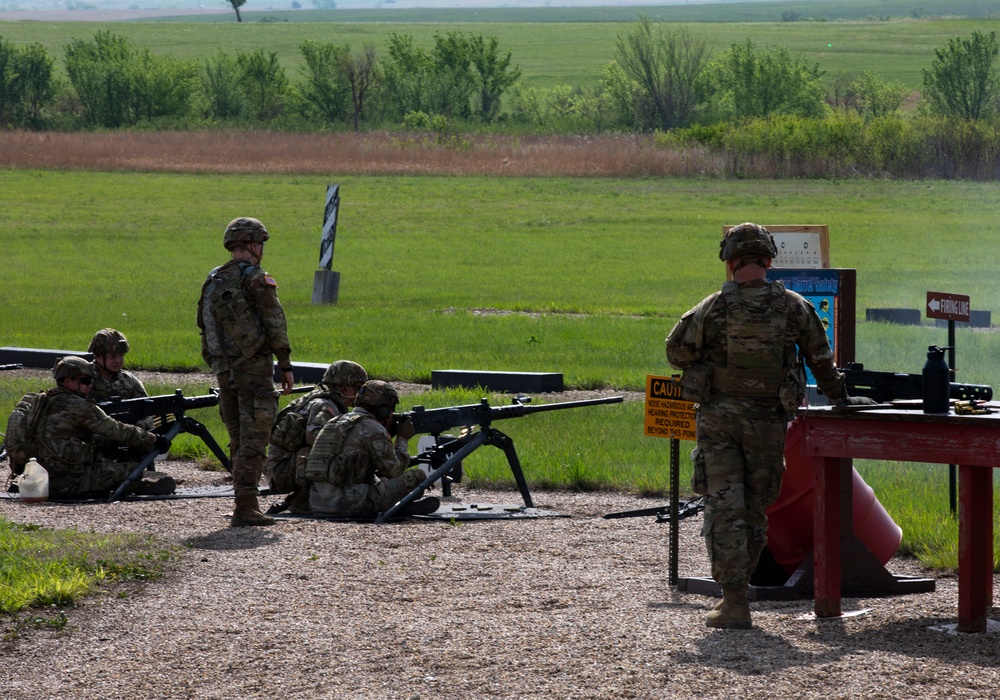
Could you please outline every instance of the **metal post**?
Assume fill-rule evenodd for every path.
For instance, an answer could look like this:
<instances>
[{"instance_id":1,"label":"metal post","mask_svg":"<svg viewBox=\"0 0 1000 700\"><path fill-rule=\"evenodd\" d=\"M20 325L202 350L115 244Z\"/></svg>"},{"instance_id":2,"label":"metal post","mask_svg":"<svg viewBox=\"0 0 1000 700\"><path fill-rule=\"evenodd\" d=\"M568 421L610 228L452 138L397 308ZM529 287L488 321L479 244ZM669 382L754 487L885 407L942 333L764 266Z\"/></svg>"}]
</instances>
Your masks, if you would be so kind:
<instances>
[{"instance_id":1,"label":"metal post","mask_svg":"<svg viewBox=\"0 0 1000 700\"><path fill-rule=\"evenodd\" d=\"M670 438L670 523L669 570L669 585L676 586L678 582L679 533L679 438Z\"/></svg>"},{"instance_id":2,"label":"metal post","mask_svg":"<svg viewBox=\"0 0 1000 700\"><path fill-rule=\"evenodd\" d=\"M340 200L339 193L339 185L328 185L327 190L320 250L319 267L314 276L313 303L336 303L339 292L340 273L331 270Z\"/></svg>"},{"instance_id":3,"label":"metal post","mask_svg":"<svg viewBox=\"0 0 1000 700\"><path fill-rule=\"evenodd\" d=\"M948 364L951 371L950 381L955 381L956 377L955 356L955 320L949 318L948 323ZM952 463L949 467L949 496L950 512L952 517L956 517L957 507L957 466Z\"/></svg>"}]
</instances>

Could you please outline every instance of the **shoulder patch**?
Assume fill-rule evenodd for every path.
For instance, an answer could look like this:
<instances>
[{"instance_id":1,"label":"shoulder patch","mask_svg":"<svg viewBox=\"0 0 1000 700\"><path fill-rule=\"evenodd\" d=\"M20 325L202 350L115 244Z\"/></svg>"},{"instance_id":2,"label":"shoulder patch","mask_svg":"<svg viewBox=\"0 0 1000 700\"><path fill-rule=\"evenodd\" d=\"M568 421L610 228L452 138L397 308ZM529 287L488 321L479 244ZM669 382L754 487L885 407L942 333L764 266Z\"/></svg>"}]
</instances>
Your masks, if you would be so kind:
<instances>
[{"instance_id":1,"label":"shoulder patch","mask_svg":"<svg viewBox=\"0 0 1000 700\"><path fill-rule=\"evenodd\" d=\"M263 281L265 285L276 288L279 286L272 276L265 272L263 276Z\"/></svg>"}]
</instances>

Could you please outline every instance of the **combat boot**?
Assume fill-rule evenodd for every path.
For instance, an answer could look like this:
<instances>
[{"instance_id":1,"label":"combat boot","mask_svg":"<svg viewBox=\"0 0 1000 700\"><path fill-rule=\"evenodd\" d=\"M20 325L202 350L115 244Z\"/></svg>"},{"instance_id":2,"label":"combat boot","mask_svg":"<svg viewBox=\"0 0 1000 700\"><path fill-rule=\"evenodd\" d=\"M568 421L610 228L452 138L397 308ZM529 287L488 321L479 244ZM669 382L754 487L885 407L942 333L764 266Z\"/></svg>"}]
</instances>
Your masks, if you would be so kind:
<instances>
[{"instance_id":1,"label":"combat boot","mask_svg":"<svg viewBox=\"0 0 1000 700\"><path fill-rule=\"evenodd\" d=\"M752 629L752 624L746 587L723 587L723 602L706 616L706 626L711 628L730 629Z\"/></svg>"},{"instance_id":2,"label":"combat boot","mask_svg":"<svg viewBox=\"0 0 1000 700\"><path fill-rule=\"evenodd\" d=\"M265 515L261 511L256 493L238 493L235 498L235 507L231 519L231 527L254 526L269 526L275 523L274 519Z\"/></svg>"},{"instance_id":3,"label":"combat boot","mask_svg":"<svg viewBox=\"0 0 1000 700\"><path fill-rule=\"evenodd\" d=\"M413 501L402 507L399 511L400 515L427 515L436 512L440 506L440 500L435 497L425 497L425 498Z\"/></svg>"}]
</instances>

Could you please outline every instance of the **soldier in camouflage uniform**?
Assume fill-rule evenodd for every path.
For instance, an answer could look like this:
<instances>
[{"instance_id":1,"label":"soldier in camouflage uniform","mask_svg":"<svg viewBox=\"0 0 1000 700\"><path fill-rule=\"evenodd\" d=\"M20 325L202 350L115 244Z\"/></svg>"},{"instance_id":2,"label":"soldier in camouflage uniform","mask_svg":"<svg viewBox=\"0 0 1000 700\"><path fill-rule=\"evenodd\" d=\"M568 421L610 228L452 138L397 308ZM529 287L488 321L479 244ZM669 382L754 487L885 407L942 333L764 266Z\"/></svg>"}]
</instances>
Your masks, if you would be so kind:
<instances>
[{"instance_id":1,"label":"soldier in camouflage uniform","mask_svg":"<svg viewBox=\"0 0 1000 700\"><path fill-rule=\"evenodd\" d=\"M125 354L129 352L130 346L124 334L112 328L104 328L95 333L87 350L94 355L93 363L97 371L90 398L97 403L107 402L114 397L125 399L139 398L149 396L140 379L123 368ZM154 430L158 419L150 417L139 421L135 424L147 430Z\"/></svg>"},{"instance_id":2,"label":"soldier in camouflage uniform","mask_svg":"<svg viewBox=\"0 0 1000 700\"><path fill-rule=\"evenodd\" d=\"M58 386L48 391L43 398L44 405L29 442L29 450L48 471L51 498L102 497L122 484L139 462L118 462L103 455L97 445L98 439L144 450L155 448L161 453L169 451L170 441L136 426L125 424L111 418L88 398L96 375L93 365L80 357L68 356L58 361L52 370ZM155 482L143 481L136 486L136 493L164 495L174 492L176 484L171 477L166 476Z\"/></svg>"},{"instance_id":3,"label":"soldier in camouflage uniform","mask_svg":"<svg viewBox=\"0 0 1000 700\"><path fill-rule=\"evenodd\" d=\"M268 438L277 413L278 401L273 382L273 355L281 369L282 393L290 393L294 383L285 315L276 292L277 282L259 267L269 235L263 224L255 218L241 217L229 222L222 241L232 257L228 262L210 272L203 286L198 306L197 321L201 334L202 356L218 376L220 395L220 413L228 431L235 496L231 526L270 525L275 521L260 512L259 488Z\"/></svg>"},{"instance_id":4,"label":"soldier in camouflage uniform","mask_svg":"<svg viewBox=\"0 0 1000 700\"><path fill-rule=\"evenodd\" d=\"M409 467L408 441L415 433L410 419L398 424L395 444L388 433L399 397L392 385L373 379L366 383L358 394L353 412L328 421L316 438L306 464L304 477L311 483L309 500L312 513L319 516L353 518L372 518L387 510L426 478L423 470ZM402 514L427 514L436 511L441 502L436 498L430 497L411 502L402 510Z\"/></svg>"},{"instance_id":5,"label":"soldier in camouflage uniform","mask_svg":"<svg viewBox=\"0 0 1000 700\"><path fill-rule=\"evenodd\" d=\"M784 464L783 454L787 424L806 394L803 359L813 373L822 392L840 404L872 402L867 398L847 396L842 373L837 371L825 330L812 304L779 282L769 282L765 274L777 252L771 233L754 223L745 223L732 228L720 242L720 255L733 279L682 316L666 340L666 357L673 368L685 371L680 384L684 398L696 402L697 445L692 454L694 469L692 489L705 497L704 535L713 577L723 590L723 600L708 614L706 625L717 628L749 629L752 624L747 598L748 583L766 543L767 509L779 495Z\"/></svg>"},{"instance_id":6,"label":"soldier in camouflage uniform","mask_svg":"<svg viewBox=\"0 0 1000 700\"><path fill-rule=\"evenodd\" d=\"M347 360L338 360L328 367L322 379L313 390L289 403L279 414L272 429L264 468L272 493L290 493L284 503L270 508L269 513L280 512L287 509L294 513L309 513L308 484L300 484L296 478L296 467L301 472L318 433L329 420L349 412L354 403L356 395L368 378L366 370L360 364Z\"/></svg>"},{"instance_id":7,"label":"soldier in camouflage uniform","mask_svg":"<svg viewBox=\"0 0 1000 700\"><path fill-rule=\"evenodd\" d=\"M90 397L97 402L105 402L116 396L125 399L144 397L148 395L141 381L131 373L123 369L124 357L131 347L123 333L111 328L105 328L95 333L87 350L94 355L93 365L98 370Z\"/></svg>"}]
</instances>

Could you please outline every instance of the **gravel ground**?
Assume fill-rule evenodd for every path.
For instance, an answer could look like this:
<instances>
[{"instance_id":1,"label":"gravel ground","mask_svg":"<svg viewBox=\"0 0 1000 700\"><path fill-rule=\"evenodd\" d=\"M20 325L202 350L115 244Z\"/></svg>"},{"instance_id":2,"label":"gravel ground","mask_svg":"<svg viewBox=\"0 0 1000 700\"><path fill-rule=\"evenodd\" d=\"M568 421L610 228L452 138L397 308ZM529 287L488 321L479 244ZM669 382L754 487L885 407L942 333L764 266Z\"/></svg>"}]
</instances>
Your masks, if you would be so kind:
<instances>
[{"instance_id":1,"label":"gravel ground","mask_svg":"<svg viewBox=\"0 0 1000 700\"><path fill-rule=\"evenodd\" d=\"M49 527L148 532L185 546L176 564L164 578L128 590L94 595L68 611L69 623L60 631L36 629L4 643L0 687L9 699L216 698L829 698L994 698L1000 676L997 634L957 635L930 629L957 621L957 580L938 576L936 592L888 598L844 599L844 611L871 609L863 615L835 620L808 620L812 601L753 603L755 628L749 631L707 630L702 620L715 599L673 591L667 582L669 527L648 518L604 520L605 513L660 504L621 493L534 492L534 504L572 517L452 523L414 520L384 525L289 519L269 528L228 528L229 498L206 498L99 504L27 504L0 500L0 514L12 520ZM709 571L696 516L680 523L680 576L703 576ZM184 479L184 486L223 484L224 474L198 470L192 462L161 462L158 471ZM464 503L519 503L517 492L474 491L457 484L453 496ZM888 567L897 574L926 575L913 560L895 559Z\"/></svg>"},{"instance_id":2,"label":"gravel ground","mask_svg":"<svg viewBox=\"0 0 1000 700\"><path fill-rule=\"evenodd\" d=\"M11 700L50 698L98 699L175 698L721 698L978 698L995 697L1000 680L998 634L966 635L933 629L957 622L957 579L925 571L913 559L895 558L887 567L896 574L937 577L937 591L889 598L843 599L844 612L868 611L836 620L811 620L812 601L753 603L755 629L748 631L708 630L703 618L716 599L675 591L667 584L669 528L649 518L605 520L603 514L662 504L623 493L535 492L534 506L571 517L453 523L414 520L381 526L300 519L282 521L270 528L228 528L231 498L204 498L100 504L26 504L0 499L0 514L16 522L103 532L147 532L184 546L176 563L161 580L90 596L70 611L63 630L35 629L0 642L2 696ZM681 522L679 572L682 577L708 575L699 516ZM194 462L158 462L157 471L183 480L182 487L225 485L226 474L200 470ZM472 490L457 484L454 499L464 503L520 504L519 493ZM543 400L573 400L609 392L566 392ZM51 382L47 371L19 370L27 375ZM183 382L211 383L206 375L186 377ZM402 384L403 393L418 393L427 387ZM167 376L139 372L147 383Z\"/></svg>"}]
</instances>

